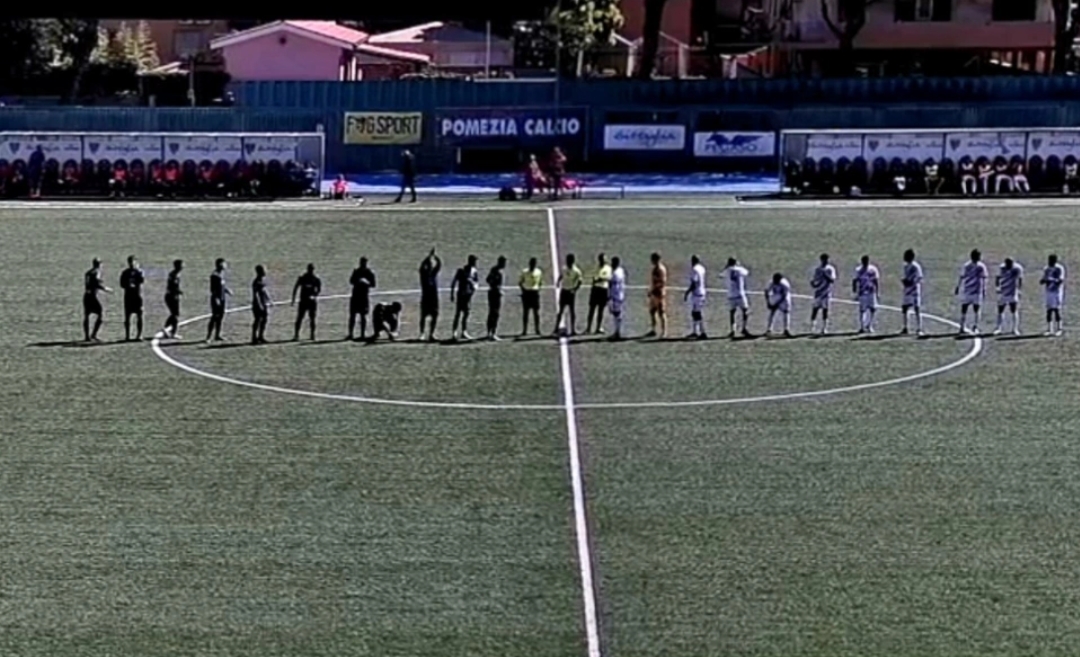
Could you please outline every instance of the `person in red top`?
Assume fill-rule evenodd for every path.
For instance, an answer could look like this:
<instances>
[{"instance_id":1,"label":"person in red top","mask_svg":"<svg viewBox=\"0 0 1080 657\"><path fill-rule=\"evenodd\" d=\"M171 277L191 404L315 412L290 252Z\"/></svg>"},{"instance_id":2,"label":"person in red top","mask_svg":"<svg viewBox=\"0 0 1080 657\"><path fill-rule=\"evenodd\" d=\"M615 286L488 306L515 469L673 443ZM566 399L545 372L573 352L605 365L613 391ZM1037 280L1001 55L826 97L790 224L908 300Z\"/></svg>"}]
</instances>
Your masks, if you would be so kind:
<instances>
[{"instance_id":1,"label":"person in red top","mask_svg":"<svg viewBox=\"0 0 1080 657\"><path fill-rule=\"evenodd\" d=\"M128 181L128 173L125 167L116 164L113 170L112 177L109 182L112 197L122 197L127 187Z\"/></svg>"},{"instance_id":2,"label":"person in red top","mask_svg":"<svg viewBox=\"0 0 1080 657\"><path fill-rule=\"evenodd\" d=\"M548 185L548 181L541 168L535 155L531 155L525 171L525 198L530 199L533 195L534 191L544 191Z\"/></svg>"},{"instance_id":3,"label":"person in red top","mask_svg":"<svg viewBox=\"0 0 1080 657\"><path fill-rule=\"evenodd\" d=\"M77 165L73 162L69 162L64 166L60 180L62 188L66 193L73 193L78 186L79 182L79 170Z\"/></svg>"},{"instance_id":4,"label":"person in red top","mask_svg":"<svg viewBox=\"0 0 1080 657\"><path fill-rule=\"evenodd\" d=\"M173 163L169 163L164 169L161 190L164 194L173 195L176 187L179 181L180 173L179 167Z\"/></svg>"},{"instance_id":5,"label":"person in red top","mask_svg":"<svg viewBox=\"0 0 1080 657\"><path fill-rule=\"evenodd\" d=\"M346 198L348 190L348 184L343 174L339 174L336 179L332 182L331 189L331 198L335 200L343 200Z\"/></svg>"},{"instance_id":6,"label":"person in red top","mask_svg":"<svg viewBox=\"0 0 1080 657\"><path fill-rule=\"evenodd\" d=\"M565 155L558 146L553 148L550 158L550 163L549 174L551 190L551 195L553 199L558 199L563 188L563 181L566 171L566 165L567 159Z\"/></svg>"}]
</instances>

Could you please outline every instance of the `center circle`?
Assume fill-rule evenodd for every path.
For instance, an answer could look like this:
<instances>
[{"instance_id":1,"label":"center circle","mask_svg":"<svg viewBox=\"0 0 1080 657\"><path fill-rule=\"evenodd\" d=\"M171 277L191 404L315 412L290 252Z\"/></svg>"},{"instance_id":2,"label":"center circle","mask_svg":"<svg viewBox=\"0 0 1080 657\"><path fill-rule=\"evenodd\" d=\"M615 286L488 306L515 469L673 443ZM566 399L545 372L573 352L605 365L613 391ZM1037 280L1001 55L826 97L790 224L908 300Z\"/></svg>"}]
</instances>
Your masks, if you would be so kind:
<instances>
[{"instance_id":1,"label":"center circle","mask_svg":"<svg viewBox=\"0 0 1080 657\"><path fill-rule=\"evenodd\" d=\"M157 333L151 341L152 352L164 362L187 373L221 383L280 394L327 400L388 406L441 409L524 411L566 411L565 404L519 404L452 402L400 399L325 392L257 382L219 374L195 366L173 357L162 346L163 334ZM902 384L939 375L960 367L975 359L983 351L984 343L980 336L974 336L970 341L970 348L957 359L931 369L879 381L812 390L715 399L662 401L574 403L574 409L626 409L694 407L732 405L826 397ZM956 329L960 326L949 319L923 313L923 319ZM418 294L416 290L373 291L371 296L409 295ZM208 319L210 315L201 315L181 321L180 328ZM350 295L340 294L320 297L325 300L348 299ZM228 314L249 310L250 305L227 309ZM851 306L857 302L843 299L834 299L833 303ZM899 308L879 304L879 310L899 312ZM569 348L569 344L563 339L556 343L560 349ZM812 299L806 295L792 294L795 299ZM645 289L644 286L627 286L633 289ZM273 305L285 305L286 302L277 302Z\"/></svg>"}]
</instances>

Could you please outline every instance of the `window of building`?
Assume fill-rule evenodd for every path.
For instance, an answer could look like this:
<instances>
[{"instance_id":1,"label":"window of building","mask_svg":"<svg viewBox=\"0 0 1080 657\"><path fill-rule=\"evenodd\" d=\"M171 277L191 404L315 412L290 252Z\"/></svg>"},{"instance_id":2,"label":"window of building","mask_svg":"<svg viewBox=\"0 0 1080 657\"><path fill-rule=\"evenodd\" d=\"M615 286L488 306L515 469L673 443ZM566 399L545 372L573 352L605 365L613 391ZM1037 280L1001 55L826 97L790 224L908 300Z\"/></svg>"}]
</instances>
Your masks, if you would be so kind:
<instances>
[{"instance_id":1,"label":"window of building","mask_svg":"<svg viewBox=\"0 0 1080 657\"><path fill-rule=\"evenodd\" d=\"M1034 21L1036 17L1037 4L1036 0L993 0L992 11L992 20L1005 22L1008 21Z\"/></svg>"},{"instance_id":2,"label":"window of building","mask_svg":"<svg viewBox=\"0 0 1080 657\"><path fill-rule=\"evenodd\" d=\"M937 22L949 22L952 17L952 0L895 0L895 21L900 22L930 21Z\"/></svg>"}]
</instances>

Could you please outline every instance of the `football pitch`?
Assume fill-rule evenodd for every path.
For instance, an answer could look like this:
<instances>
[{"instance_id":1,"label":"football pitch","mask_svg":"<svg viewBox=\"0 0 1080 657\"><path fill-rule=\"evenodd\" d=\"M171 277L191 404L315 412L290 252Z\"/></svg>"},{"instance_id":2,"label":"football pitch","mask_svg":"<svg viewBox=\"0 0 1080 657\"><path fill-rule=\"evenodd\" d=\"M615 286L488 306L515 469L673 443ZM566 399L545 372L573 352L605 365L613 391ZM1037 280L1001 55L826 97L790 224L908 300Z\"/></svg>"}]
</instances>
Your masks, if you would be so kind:
<instances>
[{"instance_id":1,"label":"football pitch","mask_svg":"<svg viewBox=\"0 0 1080 657\"><path fill-rule=\"evenodd\" d=\"M83 655L637 657L666 655L954 657L1073 654L1080 629L1079 343L1069 332L1075 314L1066 299L1064 338L1045 338L1039 275L1051 251L1068 267L1080 266L1080 220L1071 205L734 204L654 200L533 206L431 201L414 206L50 205L0 207L3 287L0 321L0 655ZM599 252L621 257L629 278L627 341L614 344L596 337L512 339L522 328L517 295L507 293L499 342L419 343L417 333L417 265L433 246L442 258L444 287L469 254L479 255L481 275L503 254L511 287L530 256L545 270L541 329L554 328L554 261L575 253L588 275ZM820 252L830 253L841 277L830 337L807 338L810 300L796 297L792 339L725 339L728 317L718 274L732 255L751 270L751 331L764 332L763 289L773 271L784 273L803 296ZM106 295L102 344L81 344L82 273L100 256L112 289L130 253L146 271L147 336L166 318L161 296L172 259L185 260L182 341L123 343L120 294ZM957 339L953 286L970 249L980 248L992 272L1007 255L1026 266L1023 336ZM345 343L348 277L362 255L379 276L376 300L404 305L401 341ZM883 294L876 335L855 337L856 308L845 302L856 260L866 252L883 271ZM928 339L898 336L901 255L910 246L924 266ZM292 342L291 285L310 261L324 281L317 342ZM649 329L644 288L654 250L669 268L671 340L636 339ZM234 298L221 344L205 345L208 276L217 257L227 258ZM686 341L690 310L681 302L693 253L709 268L708 341ZM248 346L250 283L256 263L267 267L274 300L267 345ZM482 335L487 303L479 292L469 330ZM452 306L444 296L438 332L449 338Z\"/></svg>"}]
</instances>

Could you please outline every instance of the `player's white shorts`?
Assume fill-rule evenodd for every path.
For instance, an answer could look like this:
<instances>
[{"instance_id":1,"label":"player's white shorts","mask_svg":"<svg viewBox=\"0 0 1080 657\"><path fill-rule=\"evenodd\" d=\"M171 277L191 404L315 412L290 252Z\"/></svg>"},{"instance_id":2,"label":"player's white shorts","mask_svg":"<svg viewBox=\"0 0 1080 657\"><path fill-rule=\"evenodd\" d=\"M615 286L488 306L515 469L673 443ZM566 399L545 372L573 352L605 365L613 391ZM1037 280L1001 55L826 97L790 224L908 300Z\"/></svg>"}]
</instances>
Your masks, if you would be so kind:
<instances>
[{"instance_id":1,"label":"player's white shorts","mask_svg":"<svg viewBox=\"0 0 1080 657\"><path fill-rule=\"evenodd\" d=\"M998 301L998 305L1003 307L1019 303L1020 299L1019 293L1014 293L1012 294L1003 294L999 295Z\"/></svg>"},{"instance_id":2,"label":"player's white shorts","mask_svg":"<svg viewBox=\"0 0 1080 657\"><path fill-rule=\"evenodd\" d=\"M871 310L876 310L878 305L878 299L876 295L863 295L858 297L858 301L860 312L863 312Z\"/></svg>"},{"instance_id":3,"label":"player's white shorts","mask_svg":"<svg viewBox=\"0 0 1080 657\"><path fill-rule=\"evenodd\" d=\"M1063 305L1063 294L1056 292L1051 292L1046 294L1046 309L1051 310L1059 310Z\"/></svg>"},{"instance_id":4,"label":"player's white shorts","mask_svg":"<svg viewBox=\"0 0 1080 657\"><path fill-rule=\"evenodd\" d=\"M812 303L812 309L828 309L830 306L832 300L831 296L825 296L821 297L815 296Z\"/></svg>"},{"instance_id":5,"label":"player's white shorts","mask_svg":"<svg viewBox=\"0 0 1080 657\"><path fill-rule=\"evenodd\" d=\"M700 296L694 295L690 297L691 311L697 313L703 312L706 302L706 296Z\"/></svg>"},{"instance_id":6,"label":"player's white shorts","mask_svg":"<svg viewBox=\"0 0 1080 657\"><path fill-rule=\"evenodd\" d=\"M729 309L748 309L749 305L746 295L735 297L729 297L727 301Z\"/></svg>"},{"instance_id":7,"label":"player's white shorts","mask_svg":"<svg viewBox=\"0 0 1080 657\"><path fill-rule=\"evenodd\" d=\"M612 298L609 302L609 309L612 314L621 314L623 310L624 303L624 299L618 299Z\"/></svg>"},{"instance_id":8,"label":"player's white shorts","mask_svg":"<svg viewBox=\"0 0 1080 657\"><path fill-rule=\"evenodd\" d=\"M922 298L920 293L916 292L912 293L907 292L903 293L902 306L917 308L921 308L922 304L921 302Z\"/></svg>"},{"instance_id":9,"label":"player's white shorts","mask_svg":"<svg viewBox=\"0 0 1080 657\"><path fill-rule=\"evenodd\" d=\"M961 293L960 298L960 305L984 305L984 296L979 294Z\"/></svg>"}]
</instances>

